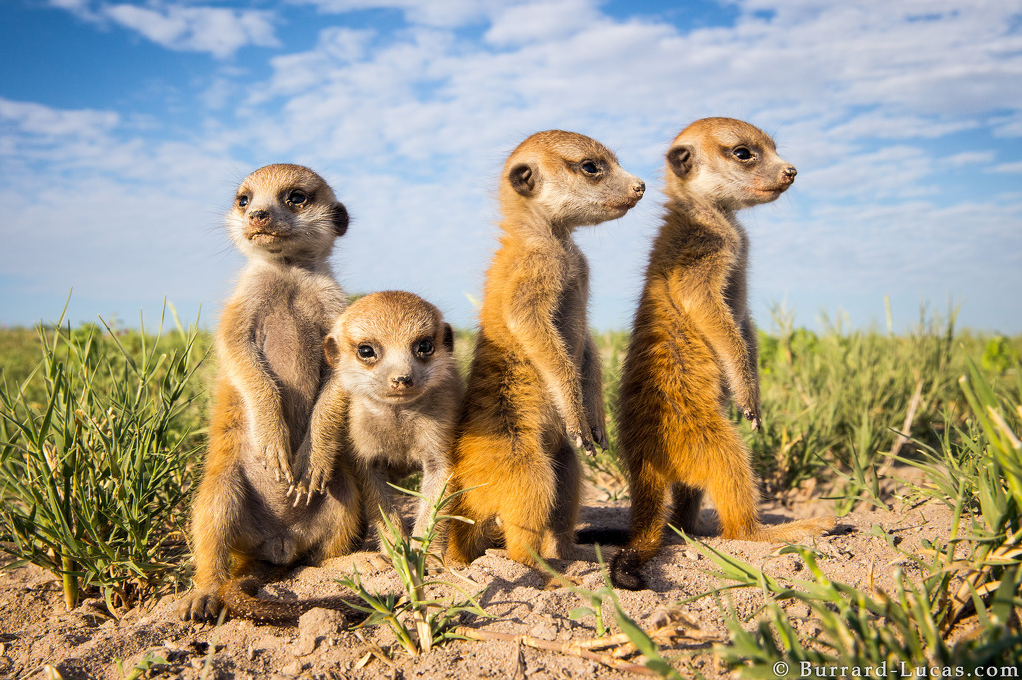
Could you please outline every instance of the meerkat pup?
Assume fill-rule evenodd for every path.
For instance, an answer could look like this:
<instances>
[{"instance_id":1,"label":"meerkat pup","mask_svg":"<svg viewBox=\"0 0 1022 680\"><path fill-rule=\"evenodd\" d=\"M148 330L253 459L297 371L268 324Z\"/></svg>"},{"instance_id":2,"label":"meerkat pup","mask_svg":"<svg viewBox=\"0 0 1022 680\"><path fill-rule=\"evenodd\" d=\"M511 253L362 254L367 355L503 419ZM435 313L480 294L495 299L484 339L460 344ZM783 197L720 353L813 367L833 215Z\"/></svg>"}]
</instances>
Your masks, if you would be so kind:
<instances>
[{"instance_id":1,"label":"meerkat pup","mask_svg":"<svg viewBox=\"0 0 1022 680\"><path fill-rule=\"evenodd\" d=\"M292 454L304 440L325 367L321 348L329 326L347 304L343 292L332 276L327 262L335 239L347 231L348 213L322 178L304 166L271 164L254 172L241 183L226 221L231 238L248 259L235 290L224 308L216 334L216 349L220 364L213 400L205 468L193 505L192 534L196 589L182 600L178 609L183 618L202 619L216 617L222 605L221 586L231 577L249 574L261 563L287 565L302 557L322 558L348 552L358 539L361 526L359 495L342 451L332 451L330 474L324 475L328 493L305 507L293 508L288 495Z\"/></svg>"},{"instance_id":2,"label":"meerkat pup","mask_svg":"<svg viewBox=\"0 0 1022 680\"><path fill-rule=\"evenodd\" d=\"M510 558L534 566L534 555L550 558L566 558L572 550L582 474L575 446L594 454L596 444L606 448L605 419L602 403L600 362L587 324L588 263L572 238L573 229L621 217L641 199L646 185L622 169L611 150L583 135L555 130L534 134L521 143L505 162L499 189L502 241L487 273L478 338L452 454L454 488L460 491L453 512L476 521L473 525L454 521L449 528L448 555L457 562L470 562L502 535Z\"/></svg>"},{"instance_id":3,"label":"meerkat pup","mask_svg":"<svg viewBox=\"0 0 1022 680\"><path fill-rule=\"evenodd\" d=\"M454 332L439 310L411 292L388 290L371 293L353 303L335 321L323 345L331 373L316 404L308 443L299 453L298 467L303 470L297 486L297 503L305 492L311 500L328 482L336 448L345 447L352 452L362 488L367 517L375 517L375 527L385 529L384 521L408 536L387 484L391 472L402 473L422 469L421 495L413 535L422 539L432 508L448 481L448 451L465 387L454 360Z\"/></svg>"},{"instance_id":4,"label":"meerkat pup","mask_svg":"<svg viewBox=\"0 0 1022 680\"><path fill-rule=\"evenodd\" d=\"M790 541L833 528L834 518L817 518L768 527L759 522L757 489L749 454L727 414L728 395L755 431L761 424L756 335L747 307L746 269L749 239L734 214L737 210L775 200L793 183L797 169L777 155L773 139L749 123L727 118L709 118L693 122L675 138L667 155L666 216L652 251L623 369L617 410L618 448L629 472L633 519L628 545L613 558L611 573L615 586L641 589L640 566L658 551L667 517L665 496L669 487L673 496L673 522L687 531L696 531L703 492L709 493L719 516L721 533L725 538L762 541Z\"/></svg>"},{"instance_id":5,"label":"meerkat pup","mask_svg":"<svg viewBox=\"0 0 1022 680\"><path fill-rule=\"evenodd\" d=\"M336 319L323 345L332 372L316 404L308 442L299 455L302 475L298 485L298 500L304 492L312 499L329 479L335 451L340 446L350 450L360 479L367 517L377 528L385 528L384 519L407 536L388 484L390 473L403 474L422 469L420 504L412 535L423 538L432 508L448 480L448 452L464 389L453 355L453 332L436 307L415 294L399 291L374 292L355 301Z\"/></svg>"}]
</instances>

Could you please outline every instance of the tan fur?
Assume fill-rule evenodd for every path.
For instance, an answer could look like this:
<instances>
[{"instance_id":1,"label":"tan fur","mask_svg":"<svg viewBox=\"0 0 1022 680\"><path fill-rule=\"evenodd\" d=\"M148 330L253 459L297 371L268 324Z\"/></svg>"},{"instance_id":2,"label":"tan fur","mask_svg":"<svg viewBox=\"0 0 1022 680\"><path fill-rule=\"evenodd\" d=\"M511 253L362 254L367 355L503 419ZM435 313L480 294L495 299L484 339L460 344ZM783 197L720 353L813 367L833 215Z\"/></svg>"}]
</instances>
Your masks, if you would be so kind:
<instances>
[{"instance_id":1,"label":"tan fur","mask_svg":"<svg viewBox=\"0 0 1022 680\"><path fill-rule=\"evenodd\" d=\"M347 212L328 185L310 169L293 165L271 165L256 171L242 182L227 218L228 232L248 259L234 293L225 306L215 338L220 365L214 394L205 469L193 506L192 532L196 590L184 598L178 608L183 618L215 618L221 606L220 588L229 577L250 573L259 563L290 564L302 557L323 558L349 551L358 537L360 518L359 495L344 456L335 455L329 493L307 507L293 508L287 493L292 453L305 436L324 369L321 347L329 325L344 307L345 297L330 273L327 261L335 238L347 230Z\"/></svg>"},{"instance_id":2,"label":"tan fur","mask_svg":"<svg viewBox=\"0 0 1022 680\"><path fill-rule=\"evenodd\" d=\"M573 545L581 475L574 443L593 453L595 443L606 446L599 360L587 325L588 263L570 235L575 228L621 217L640 200L645 187L642 181L621 169L614 155L597 141L571 132L551 131L534 134L517 147L505 163L499 191L502 233L500 246L487 273L478 339L452 457L455 487L464 492L457 497L454 513L476 520L476 525L452 522L447 554L456 561L468 562L480 555L493 540L493 529L499 522L510 558L532 566L534 553L547 558L567 557Z\"/></svg>"},{"instance_id":3,"label":"tan fur","mask_svg":"<svg viewBox=\"0 0 1022 680\"><path fill-rule=\"evenodd\" d=\"M390 473L406 474L418 468L423 471L420 505L412 535L422 537L433 506L448 480L448 453L464 387L453 358L453 332L436 307L414 294L398 291L370 293L354 302L335 322L324 343L326 358L333 371L317 403L309 438L299 455L301 466L306 468L299 485L299 493L308 492L310 499L322 487L335 449L342 445L351 451L361 482L367 517L374 518L377 528L385 530L384 517L404 535L405 529L387 484Z\"/></svg>"},{"instance_id":4,"label":"tan fur","mask_svg":"<svg viewBox=\"0 0 1022 680\"><path fill-rule=\"evenodd\" d=\"M620 453L629 471L632 502L632 526L629 544L614 559L611 572L617 587L641 588L640 566L658 551L667 515L666 493L673 491L675 524L688 531L696 530L703 491L710 495L720 519L720 531L725 538L764 541L792 541L833 527L833 518L811 519L770 527L760 524L756 484L748 452L728 417L726 406L728 395L755 430L761 423L756 336L747 307L746 271L749 241L734 211L774 200L793 183L796 169L777 155L772 139L754 126L734 119L710 118L692 123L675 138L668 155L666 216L653 247L623 369L617 414Z\"/></svg>"}]
</instances>

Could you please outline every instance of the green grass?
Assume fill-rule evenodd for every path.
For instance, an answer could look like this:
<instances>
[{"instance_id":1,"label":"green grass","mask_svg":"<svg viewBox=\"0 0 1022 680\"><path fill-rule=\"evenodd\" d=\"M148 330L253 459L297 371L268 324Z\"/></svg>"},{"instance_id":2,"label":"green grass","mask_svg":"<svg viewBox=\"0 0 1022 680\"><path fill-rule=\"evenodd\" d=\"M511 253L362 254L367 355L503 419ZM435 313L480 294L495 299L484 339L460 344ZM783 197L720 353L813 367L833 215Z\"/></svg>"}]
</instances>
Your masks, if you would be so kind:
<instances>
[{"instance_id":1,"label":"green grass","mask_svg":"<svg viewBox=\"0 0 1022 680\"><path fill-rule=\"evenodd\" d=\"M185 551L182 529L186 519L185 494L193 479L200 441L194 433L202 419L194 406L199 393L195 372L202 358L195 331L180 331L164 339L139 333L118 335L93 324L74 329L38 327L34 344L36 360L28 361L29 351L11 352L25 363L3 367L0 383L0 549L17 558L13 565L28 561L51 571L63 581L66 606L74 607L81 589L102 591L111 612L134 603L180 577ZM27 345L23 331L12 334Z\"/></svg>"},{"instance_id":2,"label":"green grass","mask_svg":"<svg viewBox=\"0 0 1022 680\"><path fill-rule=\"evenodd\" d=\"M402 594L369 592L363 585L358 571L338 580L341 584L354 592L363 603L351 605L369 615L358 627L385 625L392 631L402 648L412 656L428 653L433 647L459 637L454 630L454 622L463 612L485 617L489 616L472 596L458 586L430 576L431 565L434 571L449 571L441 555L430 547L440 536L442 523L453 521L470 521L463 518L444 514L444 510L461 491L446 496L446 486L433 506L422 536L405 536L383 516L387 531L380 530L379 540L401 582L403 589ZM438 586L459 593L444 600L431 597L427 591ZM394 486L396 490L424 499L420 493Z\"/></svg>"},{"instance_id":3,"label":"green grass","mask_svg":"<svg viewBox=\"0 0 1022 680\"><path fill-rule=\"evenodd\" d=\"M745 678L799 677L802 668L886 668L889 676L900 677L904 668L948 669L973 678L977 669L1018 667L1022 662L1022 632L1017 612L1022 611L1022 458L1022 382L1016 361L1014 396L999 396L977 366L970 361L958 384L969 408L969 418L956 437L947 436L939 450L929 449L911 463L927 472L925 481L914 488L915 494L946 503L954 511L949 540L925 544L919 553L902 553L919 567L920 578L909 579L898 566L893 573L894 593L875 588L868 592L825 577L813 550L798 545L783 550L799 554L812 578L784 584L751 565L704 544L698 546L716 566L716 574L731 587L761 588L766 602L754 631L746 630L743 620L730 610L724 614L732 637L729 645L716 648L717 655ZM796 600L808 606L822 631L810 639L800 635L780 603ZM878 537L888 537L876 526ZM719 598L720 589L710 593Z\"/></svg>"},{"instance_id":4,"label":"green grass","mask_svg":"<svg viewBox=\"0 0 1022 680\"><path fill-rule=\"evenodd\" d=\"M212 361L203 361L212 342L208 333L178 329L158 336L88 324L73 328L59 323L34 330L2 329L0 337L0 545L17 558L41 565L64 579L69 606L77 600L77 589L104 593L112 609L133 604L186 579L183 528L187 520L188 494L200 472ZM915 331L901 335L875 330L846 332L837 323L818 333L794 327L791 316L779 309L759 337L764 427L754 434L734 415L753 452L768 495L777 495L816 478L836 484L835 510L844 512L860 501L884 503L878 475L894 462L925 467L931 493L962 500L963 518L1001 517L983 530L994 536L1012 524L1012 490L995 476L986 456L991 441L1010 441L997 418L1017 434L1013 404L1019 404L1021 337L983 336L956 330L953 316L921 315ZM607 499L628 497L615 449L614 419L607 417L611 451L584 459L588 477ZM628 336L623 331L596 336L604 363L605 407L611 416ZM997 557L999 537L973 543L977 564ZM459 364L467 370L474 334L459 330L456 341ZM976 591L987 592L1006 572L993 566ZM996 417L984 410L993 400L1002 405ZM974 392L962 391L958 379L965 374ZM980 528L969 525L961 535L978 535ZM915 597L906 584L905 602ZM990 509L1006 508L1004 517Z\"/></svg>"}]
</instances>

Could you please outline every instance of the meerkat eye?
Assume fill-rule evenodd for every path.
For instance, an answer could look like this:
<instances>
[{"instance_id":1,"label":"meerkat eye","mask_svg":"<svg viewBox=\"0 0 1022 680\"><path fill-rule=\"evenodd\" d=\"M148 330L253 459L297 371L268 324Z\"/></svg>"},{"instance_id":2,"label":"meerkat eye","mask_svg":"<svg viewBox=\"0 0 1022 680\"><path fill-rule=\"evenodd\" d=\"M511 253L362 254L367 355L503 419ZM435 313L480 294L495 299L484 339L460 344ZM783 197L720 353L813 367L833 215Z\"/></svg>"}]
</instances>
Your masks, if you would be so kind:
<instances>
[{"instance_id":1,"label":"meerkat eye","mask_svg":"<svg viewBox=\"0 0 1022 680\"><path fill-rule=\"evenodd\" d=\"M288 204L299 207L305 205L308 200L307 194L303 191L299 189L295 189L288 194L286 200Z\"/></svg>"},{"instance_id":2,"label":"meerkat eye","mask_svg":"<svg viewBox=\"0 0 1022 680\"><path fill-rule=\"evenodd\" d=\"M750 160L754 157L752 153L748 148L743 146L740 146L733 149L732 154L734 157L741 161L745 161Z\"/></svg>"},{"instance_id":3,"label":"meerkat eye","mask_svg":"<svg viewBox=\"0 0 1022 680\"><path fill-rule=\"evenodd\" d=\"M599 174L600 170L599 166L594 162L590 160L585 160L579 166L584 173L588 175L593 176Z\"/></svg>"},{"instance_id":4,"label":"meerkat eye","mask_svg":"<svg viewBox=\"0 0 1022 680\"><path fill-rule=\"evenodd\" d=\"M367 344L362 344L358 346L357 351L359 358L365 360L369 360L375 358L376 354L375 349L371 345Z\"/></svg>"},{"instance_id":5,"label":"meerkat eye","mask_svg":"<svg viewBox=\"0 0 1022 680\"><path fill-rule=\"evenodd\" d=\"M248 205L250 200L247 195L241 194L236 199L236 203L239 208L244 208Z\"/></svg>"},{"instance_id":6,"label":"meerkat eye","mask_svg":"<svg viewBox=\"0 0 1022 680\"><path fill-rule=\"evenodd\" d=\"M415 350L416 355L422 358L427 357L433 354L435 350L432 340L427 338L422 340L417 343Z\"/></svg>"}]
</instances>

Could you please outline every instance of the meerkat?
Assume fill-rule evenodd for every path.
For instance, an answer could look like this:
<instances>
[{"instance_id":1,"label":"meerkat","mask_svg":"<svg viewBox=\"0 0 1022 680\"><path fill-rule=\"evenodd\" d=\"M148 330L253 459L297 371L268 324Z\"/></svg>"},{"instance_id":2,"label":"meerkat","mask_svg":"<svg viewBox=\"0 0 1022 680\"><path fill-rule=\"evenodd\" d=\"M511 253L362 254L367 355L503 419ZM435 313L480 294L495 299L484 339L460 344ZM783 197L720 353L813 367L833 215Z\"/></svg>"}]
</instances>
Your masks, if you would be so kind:
<instances>
[{"instance_id":1,"label":"meerkat","mask_svg":"<svg viewBox=\"0 0 1022 680\"><path fill-rule=\"evenodd\" d=\"M309 169L295 165L269 165L254 172L241 183L226 221L229 236L248 259L233 295L225 305L216 334L216 349L220 364L213 399L204 474L194 500L191 525L195 589L179 603L179 612L184 619L204 619L216 617L222 605L221 587L231 577L244 576L267 564L288 565L304 557L316 559L347 553L356 544L361 520L360 496L343 451L333 451L331 474L326 483L327 493L304 507L294 508L288 495L292 455L306 436L312 411L325 372L321 346L331 323L343 309L347 300L333 277L327 261L336 238L346 232L349 214L323 179Z\"/></svg>"},{"instance_id":2,"label":"meerkat","mask_svg":"<svg viewBox=\"0 0 1022 680\"><path fill-rule=\"evenodd\" d=\"M448 556L459 562L469 563L502 536L510 558L533 567L535 554L547 558L567 558L573 549L582 472L575 445L593 455L596 445L607 448L599 358L587 324L589 264L572 238L573 229L621 217L642 198L645 183L622 169L613 153L597 141L579 134L555 130L534 134L521 143L505 162L499 189L502 236L486 277L479 331L464 403L452 450L453 487L459 491L452 514L466 516L476 523L453 522L449 529Z\"/></svg>"},{"instance_id":3,"label":"meerkat","mask_svg":"<svg viewBox=\"0 0 1022 680\"><path fill-rule=\"evenodd\" d=\"M411 292L387 291L369 294L353 302L335 321L324 343L325 360L331 366L331 376L324 386L315 409L308 445L299 453L303 473L298 485L298 499L304 492L312 499L329 477L334 450L343 445L350 449L361 482L366 512L379 530L388 523L408 536L387 482L391 472L403 474L421 468L422 474L419 505L412 536L423 538L433 508L447 482L449 450L465 387L453 357L454 338L452 329L435 306Z\"/></svg>"},{"instance_id":4,"label":"meerkat","mask_svg":"<svg viewBox=\"0 0 1022 680\"><path fill-rule=\"evenodd\" d=\"M666 214L650 256L646 277L623 367L617 411L618 448L628 471L633 506L629 543L611 560L614 585L636 590L643 586L639 568L658 551L667 517L665 496L669 487L673 496L673 522L687 531L697 531L703 491L710 495L718 513L721 533L725 538L762 541L790 541L833 528L834 518L818 518L765 527L759 519L756 483L749 454L727 414L728 395L754 430L761 426L756 334L747 306L748 237L734 215L737 210L773 201L792 185L797 169L778 156L773 140L758 128L736 119L708 118L691 123L674 140L667 154Z\"/></svg>"}]
</instances>

